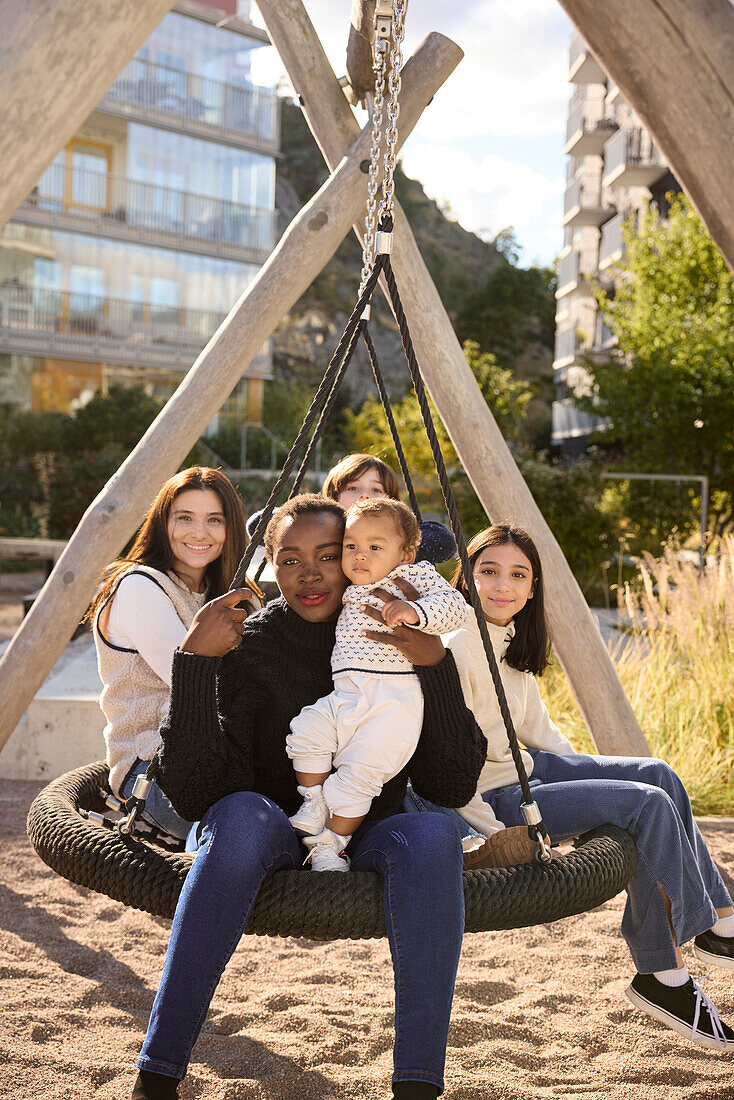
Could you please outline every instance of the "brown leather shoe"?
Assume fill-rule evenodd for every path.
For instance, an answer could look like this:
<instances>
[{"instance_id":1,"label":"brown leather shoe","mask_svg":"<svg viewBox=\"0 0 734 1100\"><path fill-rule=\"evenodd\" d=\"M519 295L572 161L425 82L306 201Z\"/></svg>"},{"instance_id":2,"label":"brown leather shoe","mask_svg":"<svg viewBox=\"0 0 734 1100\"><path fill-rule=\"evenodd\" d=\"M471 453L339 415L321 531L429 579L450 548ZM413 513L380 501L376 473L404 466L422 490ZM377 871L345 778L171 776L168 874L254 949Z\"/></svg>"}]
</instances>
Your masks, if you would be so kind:
<instances>
[{"instance_id":1,"label":"brown leather shoe","mask_svg":"<svg viewBox=\"0 0 734 1100\"><path fill-rule=\"evenodd\" d=\"M511 866L531 862L535 858L536 843L529 835L526 826L517 826L497 831L486 839L483 845L473 851L464 853L463 862L463 870L475 870Z\"/></svg>"}]
</instances>

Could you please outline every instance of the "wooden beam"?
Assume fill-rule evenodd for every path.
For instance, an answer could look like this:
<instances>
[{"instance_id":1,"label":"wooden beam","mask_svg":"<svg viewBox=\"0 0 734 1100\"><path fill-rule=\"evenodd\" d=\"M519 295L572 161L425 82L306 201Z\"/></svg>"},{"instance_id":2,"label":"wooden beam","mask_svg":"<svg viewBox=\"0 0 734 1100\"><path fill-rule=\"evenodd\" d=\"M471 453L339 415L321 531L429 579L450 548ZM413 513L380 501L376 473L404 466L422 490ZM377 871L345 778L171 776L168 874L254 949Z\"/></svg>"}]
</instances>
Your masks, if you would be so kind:
<instances>
[{"instance_id":1,"label":"wooden beam","mask_svg":"<svg viewBox=\"0 0 734 1100\"><path fill-rule=\"evenodd\" d=\"M149 503L165 479L172 475L276 326L326 264L366 204L368 177L360 165L369 155L370 129L358 135L326 183L292 222L273 253L198 358L189 373L129 457L89 507L36 601L0 662L0 748L4 744L74 630L93 595L105 565L119 554L139 523ZM428 103L462 58L461 50L446 37L431 34L404 67L401 100L401 141L411 132Z\"/></svg>"},{"instance_id":2,"label":"wooden beam","mask_svg":"<svg viewBox=\"0 0 734 1100\"><path fill-rule=\"evenodd\" d=\"M523 480L474 379L402 210L397 205L392 262L426 384L486 513L496 520L516 516L538 541L546 578L546 602L554 645L596 745L604 753L623 755L649 755L649 748L622 687L596 623L557 542ZM258 0L259 8L273 42L301 99L306 118L329 166L337 163L359 128L300 0ZM359 237L364 224L355 222L354 230Z\"/></svg>"},{"instance_id":3,"label":"wooden beam","mask_svg":"<svg viewBox=\"0 0 734 1100\"><path fill-rule=\"evenodd\" d=\"M732 162L734 146L734 5L728 0L608 0L560 0L601 66L614 80L659 145L677 179L686 190L730 268L734 271L734 188L732 184Z\"/></svg>"},{"instance_id":4,"label":"wooden beam","mask_svg":"<svg viewBox=\"0 0 734 1100\"><path fill-rule=\"evenodd\" d=\"M85 4L76 0L4 0L0 8L0 100L4 122L0 128L0 162L3 171L0 186L0 228L4 225L34 187L59 150L66 145L124 67L173 5L173 0L91 0Z\"/></svg>"},{"instance_id":5,"label":"wooden beam","mask_svg":"<svg viewBox=\"0 0 734 1100\"><path fill-rule=\"evenodd\" d=\"M347 51L346 72L348 83L345 93L353 104L364 103L366 94L374 91L373 53L374 35L374 15L376 0L352 0L352 6Z\"/></svg>"}]
</instances>

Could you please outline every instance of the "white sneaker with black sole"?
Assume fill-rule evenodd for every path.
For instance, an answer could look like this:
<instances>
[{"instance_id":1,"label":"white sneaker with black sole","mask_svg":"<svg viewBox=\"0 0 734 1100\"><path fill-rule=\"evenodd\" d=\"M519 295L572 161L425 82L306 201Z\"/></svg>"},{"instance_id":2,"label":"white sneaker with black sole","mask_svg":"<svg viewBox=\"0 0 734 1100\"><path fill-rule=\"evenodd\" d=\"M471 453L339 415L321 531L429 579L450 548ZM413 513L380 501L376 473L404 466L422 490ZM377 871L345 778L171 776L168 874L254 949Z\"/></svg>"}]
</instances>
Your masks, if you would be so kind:
<instances>
[{"instance_id":1,"label":"white sneaker with black sole","mask_svg":"<svg viewBox=\"0 0 734 1100\"><path fill-rule=\"evenodd\" d=\"M693 951L696 956L707 964L711 964L730 969L734 969L734 937L724 937L717 934L712 930L708 930L695 938Z\"/></svg>"},{"instance_id":2,"label":"white sneaker with black sole","mask_svg":"<svg viewBox=\"0 0 734 1100\"><path fill-rule=\"evenodd\" d=\"M304 800L299 810L289 820L296 833L302 836L315 836L322 832L329 817L329 811L323 795L323 790L321 784L310 787L298 786L297 790Z\"/></svg>"},{"instance_id":3,"label":"white sneaker with black sole","mask_svg":"<svg viewBox=\"0 0 734 1100\"><path fill-rule=\"evenodd\" d=\"M669 987L660 982L652 974L645 975L637 973L625 994L636 1007L697 1044L718 1051L734 1051L734 1031L719 1019L718 1011L697 982L690 978L683 986Z\"/></svg>"},{"instance_id":4,"label":"white sneaker with black sole","mask_svg":"<svg viewBox=\"0 0 734 1100\"><path fill-rule=\"evenodd\" d=\"M303 843L309 849L309 853L304 862L310 863L313 871L332 871L345 872L349 871L350 861L344 851L351 837L347 836L341 836L326 828L316 837L304 837Z\"/></svg>"}]
</instances>

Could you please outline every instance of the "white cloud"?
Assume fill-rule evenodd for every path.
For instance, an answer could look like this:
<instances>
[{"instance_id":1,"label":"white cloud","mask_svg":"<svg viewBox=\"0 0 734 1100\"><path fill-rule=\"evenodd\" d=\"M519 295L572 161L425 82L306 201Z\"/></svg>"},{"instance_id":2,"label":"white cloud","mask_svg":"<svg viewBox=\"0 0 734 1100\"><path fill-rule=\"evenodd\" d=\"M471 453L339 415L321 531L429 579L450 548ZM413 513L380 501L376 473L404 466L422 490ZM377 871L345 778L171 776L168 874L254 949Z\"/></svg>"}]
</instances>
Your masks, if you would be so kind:
<instances>
[{"instance_id":1,"label":"white cloud","mask_svg":"<svg viewBox=\"0 0 734 1100\"><path fill-rule=\"evenodd\" d=\"M466 55L420 120L403 153L406 172L421 180L430 195L448 204L464 227L491 235L507 225L513 225L530 259L540 258L547 263L560 248L561 179L551 178L560 168L569 86L567 80L570 23L556 0L462 0L446 3L429 0L413 0L408 4L404 56L409 56L429 31L438 30L460 44ZM306 0L306 7L337 75L344 73L351 0ZM558 159L545 174L537 170L533 139L558 134ZM520 137L527 146L527 159L522 163L522 149L511 162L492 153L492 138ZM464 149L471 142L472 154Z\"/></svg>"},{"instance_id":2,"label":"white cloud","mask_svg":"<svg viewBox=\"0 0 734 1100\"><path fill-rule=\"evenodd\" d=\"M464 0L460 4L413 1L407 11L404 56L409 56L428 32L436 30L455 40L466 55L431 107L430 124L432 130L463 137L497 134L540 135L563 130L569 89L567 81L569 22L556 0ZM306 7L337 75L344 73L351 0L306 0Z\"/></svg>"},{"instance_id":3,"label":"white cloud","mask_svg":"<svg viewBox=\"0 0 734 1100\"><path fill-rule=\"evenodd\" d=\"M563 181L547 177L522 163L514 163L494 154L488 154L476 159L468 153L449 146L414 142L405 147L402 157L403 168L409 176L420 180L429 196L449 207L453 215L465 228L488 238L494 237L500 230L512 224L522 242L530 233L535 239L539 227L546 223L558 232ZM541 257L546 261L560 247L558 240L554 245ZM540 245L548 246L550 242L546 239L533 244L536 251Z\"/></svg>"}]
</instances>

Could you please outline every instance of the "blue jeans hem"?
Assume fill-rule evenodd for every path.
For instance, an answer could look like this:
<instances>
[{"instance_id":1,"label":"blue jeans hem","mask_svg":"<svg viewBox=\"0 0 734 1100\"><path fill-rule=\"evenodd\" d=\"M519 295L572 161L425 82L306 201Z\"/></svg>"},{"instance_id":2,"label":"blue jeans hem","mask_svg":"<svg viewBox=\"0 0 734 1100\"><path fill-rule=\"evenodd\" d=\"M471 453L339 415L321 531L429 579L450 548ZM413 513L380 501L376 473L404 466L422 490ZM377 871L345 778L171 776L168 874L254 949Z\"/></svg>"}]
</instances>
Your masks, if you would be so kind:
<instances>
[{"instance_id":1,"label":"blue jeans hem","mask_svg":"<svg viewBox=\"0 0 734 1100\"><path fill-rule=\"evenodd\" d=\"M186 1070L179 1067L175 1067L162 1063L153 1061L140 1055L136 1063L136 1068L152 1072L179 1080L183 1080Z\"/></svg>"},{"instance_id":2,"label":"blue jeans hem","mask_svg":"<svg viewBox=\"0 0 734 1100\"><path fill-rule=\"evenodd\" d=\"M394 1071L392 1079L393 1084L400 1081L419 1081L429 1083L435 1085L439 1090L439 1095L443 1094L445 1086L443 1078L427 1071L414 1069L403 1069Z\"/></svg>"}]
</instances>

